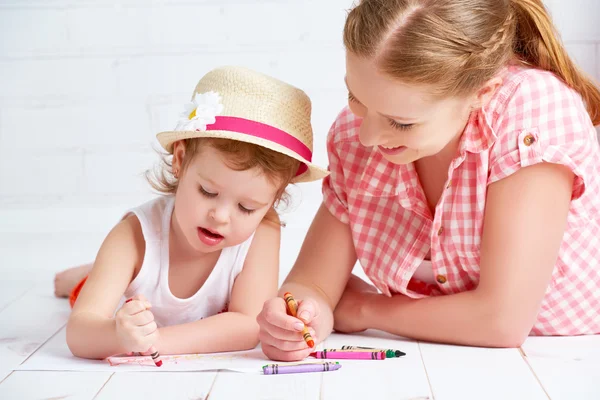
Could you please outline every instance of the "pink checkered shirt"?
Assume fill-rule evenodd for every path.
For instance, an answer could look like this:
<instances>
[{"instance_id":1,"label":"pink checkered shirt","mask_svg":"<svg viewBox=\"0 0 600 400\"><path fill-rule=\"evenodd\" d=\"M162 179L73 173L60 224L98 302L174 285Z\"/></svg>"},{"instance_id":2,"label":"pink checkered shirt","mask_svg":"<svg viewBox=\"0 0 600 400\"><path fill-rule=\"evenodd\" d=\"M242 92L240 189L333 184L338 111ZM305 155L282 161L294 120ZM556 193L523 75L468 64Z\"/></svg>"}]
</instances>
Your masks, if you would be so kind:
<instances>
[{"instance_id":1,"label":"pink checkered shirt","mask_svg":"<svg viewBox=\"0 0 600 400\"><path fill-rule=\"evenodd\" d=\"M413 164L395 165L385 160L375 148L362 146L357 138L361 121L347 107L341 112L329 132L328 141L329 168L331 173L323 182L324 203L332 214L341 221L350 225L357 256L367 275L383 294L400 293L413 298L458 293L476 288L479 281L479 259L487 186L514 173L523 167L543 162L562 164L571 169L576 176L566 230L552 277L531 335L570 335L600 333L600 150L596 134L580 96L549 72L512 66L505 70L503 84L485 109L472 114L460 141L459 152L451 164L449 180L432 219ZM417 284L411 277L430 249L435 285Z\"/></svg>"}]
</instances>

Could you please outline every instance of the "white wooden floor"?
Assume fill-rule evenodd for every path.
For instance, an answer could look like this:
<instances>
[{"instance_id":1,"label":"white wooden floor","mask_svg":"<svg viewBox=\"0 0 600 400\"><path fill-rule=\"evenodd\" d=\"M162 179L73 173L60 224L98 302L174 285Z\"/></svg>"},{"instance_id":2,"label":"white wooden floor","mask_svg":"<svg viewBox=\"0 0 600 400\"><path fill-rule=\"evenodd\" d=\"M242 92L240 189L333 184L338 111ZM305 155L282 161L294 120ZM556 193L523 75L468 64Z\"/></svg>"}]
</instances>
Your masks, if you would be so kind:
<instances>
[{"instance_id":1,"label":"white wooden floor","mask_svg":"<svg viewBox=\"0 0 600 400\"><path fill-rule=\"evenodd\" d=\"M339 371L325 373L270 376L223 371L213 372L168 372L152 368L145 372L115 372L109 369L101 372L70 370L50 371L38 366L41 358L52 357L64 334L64 328L70 311L67 301L53 297L53 271L92 259L105 234L97 232L63 233L57 229L59 222L42 226L48 232L34 235L28 232L20 232L3 222L0 214L0 399L128 399L270 399L431 399L441 400L536 399L570 400L600 399L600 336L563 338L529 338L522 349L486 349L439 345L403 340L378 332L370 332L362 336L333 335L324 346L331 347L347 344L397 348L408 354L400 359L380 361L345 362ZM23 370L32 366L40 370Z\"/></svg>"},{"instance_id":2,"label":"white wooden floor","mask_svg":"<svg viewBox=\"0 0 600 400\"><path fill-rule=\"evenodd\" d=\"M407 356L397 360L344 362L340 371L317 374L266 376L224 371L208 372L163 372L152 370L141 372L24 371L28 362L51 350L52 346L44 346L52 337L61 335L69 314L67 300L53 298L51 281L30 283L25 280L3 280L0 286L0 399L208 399L359 399L529 399L600 399L600 336L569 338L529 338L522 349L483 349L431 344L399 339L380 332L369 332L360 336L331 335L324 347L334 347L345 344L394 347L406 352Z\"/></svg>"}]
</instances>

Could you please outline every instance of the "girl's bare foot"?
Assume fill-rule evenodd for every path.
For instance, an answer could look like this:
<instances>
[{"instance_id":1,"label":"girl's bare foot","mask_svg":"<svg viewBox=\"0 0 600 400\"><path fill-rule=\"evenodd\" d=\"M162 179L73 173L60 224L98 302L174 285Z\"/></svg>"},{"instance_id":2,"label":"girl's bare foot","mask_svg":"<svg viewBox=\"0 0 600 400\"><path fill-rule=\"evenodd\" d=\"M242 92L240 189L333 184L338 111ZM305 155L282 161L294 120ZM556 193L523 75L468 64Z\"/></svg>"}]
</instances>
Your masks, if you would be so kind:
<instances>
[{"instance_id":1,"label":"girl's bare foot","mask_svg":"<svg viewBox=\"0 0 600 400\"><path fill-rule=\"evenodd\" d=\"M55 290L55 297L68 297L73 289L82 279L88 275L92 268L93 264L91 263L67 269L56 274L54 282Z\"/></svg>"}]
</instances>

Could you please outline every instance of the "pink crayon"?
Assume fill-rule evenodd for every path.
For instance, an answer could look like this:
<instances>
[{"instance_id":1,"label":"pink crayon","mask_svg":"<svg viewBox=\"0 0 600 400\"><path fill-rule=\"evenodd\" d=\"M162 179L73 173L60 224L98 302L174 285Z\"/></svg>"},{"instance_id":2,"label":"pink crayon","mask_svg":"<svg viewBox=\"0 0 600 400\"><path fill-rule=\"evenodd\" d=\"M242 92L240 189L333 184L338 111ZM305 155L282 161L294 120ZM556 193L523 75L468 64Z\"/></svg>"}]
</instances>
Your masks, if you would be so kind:
<instances>
[{"instance_id":1,"label":"pink crayon","mask_svg":"<svg viewBox=\"0 0 600 400\"><path fill-rule=\"evenodd\" d=\"M151 353L150 355L155 365L158 367L162 366L163 363L161 359L160 360L160 355L158 351L156 350L154 346L151 346L149 350L147 350ZM130 298L125 301L125 303L128 303L134 299Z\"/></svg>"},{"instance_id":2,"label":"pink crayon","mask_svg":"<svg viewBox=\"0 0 600 400\"><path fill-rule=\"evenodd\" d=\"M315 352L308 354L311 356L320 359L344 359L367 360L382 360L386 358L385 352L378 351L374 352L361 352L343 351L345 352L337 351L330 351L324 350L322 351Z\"/></svg>"}]
</instances>

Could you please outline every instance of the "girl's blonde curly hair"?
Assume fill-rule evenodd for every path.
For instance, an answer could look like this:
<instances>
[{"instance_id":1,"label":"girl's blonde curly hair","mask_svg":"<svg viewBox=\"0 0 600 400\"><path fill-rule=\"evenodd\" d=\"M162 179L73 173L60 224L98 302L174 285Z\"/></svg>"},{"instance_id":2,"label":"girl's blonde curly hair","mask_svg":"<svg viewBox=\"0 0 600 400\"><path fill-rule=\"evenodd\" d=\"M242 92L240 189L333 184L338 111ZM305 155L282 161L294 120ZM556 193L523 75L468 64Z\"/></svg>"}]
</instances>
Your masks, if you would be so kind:
<instances>
[{"instance_id":1,"label":"girl's blonde curly hair","mask_svg":"<svg viewBox=\"0 0 600 400\"><path fill-rule=\"evenodd\" d=\"M275 207L290 200L286 188L296 175L301 162L288 156L261 146L236 140L215 138L194 138L192 139L184 139L185 153L180 174L184 172L191 162L205 146L209 146L220 152L224 157L228 166L234 170L241 171L257 168L262 171L272 183L278 185L278 189L273 208L265 215L265 220L279 224L280 222ZM171 154L162 154L160 163L156 168L146 171L146 178L151 186L157 191L164 194L175 194L179 183L174 174Z\"/></svg>"}]
</instances>

